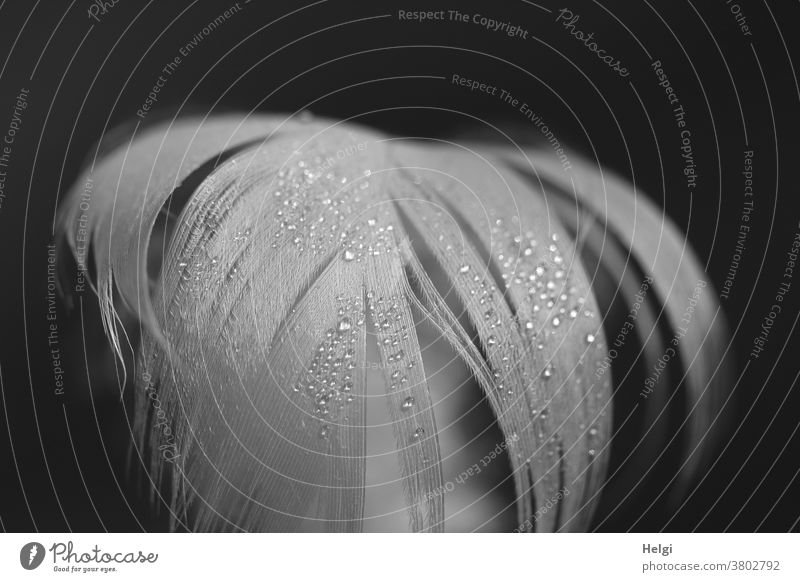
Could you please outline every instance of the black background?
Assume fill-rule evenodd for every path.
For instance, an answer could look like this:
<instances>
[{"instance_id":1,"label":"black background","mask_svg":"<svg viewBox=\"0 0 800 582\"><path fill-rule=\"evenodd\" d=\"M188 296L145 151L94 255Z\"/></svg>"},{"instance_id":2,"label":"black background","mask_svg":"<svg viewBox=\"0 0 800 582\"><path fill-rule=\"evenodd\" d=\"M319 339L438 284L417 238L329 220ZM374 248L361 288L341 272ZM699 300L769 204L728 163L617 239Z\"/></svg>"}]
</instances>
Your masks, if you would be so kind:
<instances>
[{"instance_id":1,"label":"black background","mask_svg":"<svg viewBox=\"0 0 800 582\"><path fill-rule=\"evenodd\" d=\"M602 65L547 12L525 2L458 3L458 9L520 24L531 32L525 41L467 23L398 21L397 9L420 10L421 4L327 1L310 6L285 2L240 2L241 10L197 46L168 81L158 100L162 108L236 109L292 112L307 108L320 116L347 117L405 135L455 135L471 116L525 127L522 116L497 98L472 93L445 80L407 77L461 75L504 87L542 113L561 141L588 152L589 141L602 162L630 178L684 228L718 290L725 278L734 247L741 208L743 150L753 149L756 195L753 228L730 296L722 305L735 333L733 347L741 371L775 294L800 217L796 209L800 95L790 59L798 57L796 28L800 21L797 3L739 2L754 35L743 37L725 1L602 3L570 1L569 7L603 48L623 61L632 74L624 79ZM7 531L75 531L161 529L166 525L146 511L146 496L125 469L126 420L115 384L113 361L101 367L93 356L88 379L81 341L92 355L105 350L102 330L86 329L83 341L80 311L59 303L59 330L65 355L65 396L55 396L46 335L46 258L57 201L77 177L86 154L105 131L134 117L167 61L233 2L135 2L122 0L95 21L87 16L88 2L5 2L0 10L0 130L4 131L20 87L30 89L29 104L14 145L0 218L2 242L0 308L2 396L0 420L0 526ZM723 458L668 528L674 530L784 531L798 527L798 418L796 322L800 280L796 280L760 358L751 362L726 412L736 433ZM688 114L701 184L690 200L684 189L677 131L666 100L639 42L663 65ZM634 519L622 511L602 529L626 530ZM641 519L634 528L655 531L664 526L663 515ZM426 3L424 9L453 9L456 4ZM93 321L93 305L84 300L87 321ZM541 2L555 11L562 6Z\"/></svg>"}]
</instances>

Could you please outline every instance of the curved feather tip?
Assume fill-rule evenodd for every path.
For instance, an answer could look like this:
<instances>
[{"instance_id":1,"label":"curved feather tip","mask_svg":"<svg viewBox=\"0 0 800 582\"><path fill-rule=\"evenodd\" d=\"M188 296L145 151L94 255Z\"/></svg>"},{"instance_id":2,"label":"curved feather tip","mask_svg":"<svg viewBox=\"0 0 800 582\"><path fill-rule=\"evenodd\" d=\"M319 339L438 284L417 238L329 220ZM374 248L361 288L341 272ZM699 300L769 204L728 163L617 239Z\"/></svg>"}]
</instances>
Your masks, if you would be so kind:
<instances>
[{"instance_id":1,"label":"curved feather tip","mask_svg":"<svg viewBox=\"0 0 800 582\"><path fill-rule=\"evenodd\" d=\"M137 448L149 454L148 471L170 490L173 527L200 530L288 531L322 527L339 532L364 528L370 434L367 409L386 402L410 530L441 531L448 527L439 407L428 385L440 371L419 326L432 324L480 386L503 436L514 484L518 531L587 530L597 506L608 465L612 419L610 374L597 375L608 357L603 310L592 289L597 264L622 281L618 258L631 253L649 271L673 324L687 283L702 274L694 260L669 243L656 255L644 234L663 219L647 206L630 216L633 200L622 180L604 181L587 163L561 205L550 201L541 176L563 187L564 177L539 154L396 139L347 123L256 116L182 119L147 129L108 153L89 168L94 192L90 205L82 204L82 180L72 189L60 212L59 227L75 254L88 238L94 259L95 283L107 332L118 353L125 339L117 309L135 313L143 332L135 375ZM687 380L693 405L691 436L700 443L717 395L705 389L719 346L693 335L680 346L685 360L699 351L704 364L690 368ZM582 212L615 232L617 246L593 260L583 244L588 237L571 218ZM714 325L712 306L702 305L703 325ZM701 451L692 457L688 472L705 458ZM376 381L385 399L369 398ZM680 240L674 228L666 238Z\"/></svg>"}]
</instances>

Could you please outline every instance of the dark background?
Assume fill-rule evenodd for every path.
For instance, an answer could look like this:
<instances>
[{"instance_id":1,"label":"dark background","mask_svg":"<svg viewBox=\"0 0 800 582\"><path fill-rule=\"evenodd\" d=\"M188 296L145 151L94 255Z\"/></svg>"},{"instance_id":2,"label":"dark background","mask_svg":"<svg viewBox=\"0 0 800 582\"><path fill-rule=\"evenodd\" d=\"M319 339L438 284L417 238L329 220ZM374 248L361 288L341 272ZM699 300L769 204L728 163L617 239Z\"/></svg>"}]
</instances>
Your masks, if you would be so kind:
<instances>
[{"instance_id":1,"label":"dark background","mask_svg":"<svg viewBox=\"0 0 800 582\"><path fill-rule=\"evenodd\" d=\"M237 109L292 112L307 108L319 115L350 118L400 134L449 136L464 130L468 115L525 127L525 119L504 102L437 79L407 78L458 74L504 87L539 111L564 144L588 152L587 134L602 163L635 180L685 230L718 289L725 277L735 244L741 206L743 150L754 149L755 207L750 235L730 298L722 304L734 332L734 351L741 370L775 293L800 216L796 209L800 95L791 62L799 53L794 29L800 21L798 4L739 1L753 36L743 36L726 2L632 2L613 7L571 0L569 7L608 53L619 57L632 73L624 80L602 65L545 11L525 2L457 3L458 9L520 24L535 38L511 38L470 23L397 21L397 9L420 10L424 5L330 0L302 9L303 3L241 1L241 10L194 48L159 94L161 108ZM58 304L58 325L65 362L65 396L55 396L47 342L46 261L57 200L77 177L83 160L103 132L134 117L164 66L205 26L233 2L136 2L122 0L95 21L88 17L89 2L5 2L0 9L0 133L5 131L20 87L31 90L22 126L15 140L0 220L2 285L0 289L0 527L9 531L73 531L162 529L166 525L147 511L145 490L125 471L126 418L115 383L113 360L100 365L105 348L101 329L81 329L81 311ZM669 530L784 531L798 527L799 457L796 328L800 279L772 330L765 350L741 379L727 414L736 433L726 453L686 506L669 523ZM687 111L701 184L690 201L683 188L677 131L666 101L639 41L662 64ZM626 530L639 516L636 511L619 511L604 523L603 530ZM652 511L634 526L640 530L660 530L669 517ZM96 319L91 300L82 302L86 322ZM453 9L457 4L425 3L423 9ZM555 11L563 6L541 1Z\"/></svg>"}]
</instances>

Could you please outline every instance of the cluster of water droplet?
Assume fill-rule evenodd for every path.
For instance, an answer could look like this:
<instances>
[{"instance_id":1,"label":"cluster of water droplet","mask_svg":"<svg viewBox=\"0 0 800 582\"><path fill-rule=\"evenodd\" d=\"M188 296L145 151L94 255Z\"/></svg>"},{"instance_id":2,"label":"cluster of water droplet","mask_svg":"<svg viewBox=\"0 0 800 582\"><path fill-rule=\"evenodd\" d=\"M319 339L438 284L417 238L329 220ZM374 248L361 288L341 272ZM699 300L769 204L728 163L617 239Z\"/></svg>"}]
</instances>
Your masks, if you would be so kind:
<instances>
[{"instance_id":1,"label":"cluster of water droplet","mask_svg":"<svg viewBox=\"0 0 800 582\"><path fill-rule=\"evenodd\" d=\"M216 257L208 257L204 251L205 257L187 257L182 259L177 263L180 270L180 278L183 283L188 285L190 291L196 296L200 295L207 291L210 280L217 263Z\"/></svg>"},{"instance_id":2,"label":"cluster of water droplet","mask_svg":"<svg viewBox=\"0 0 800 582\"><path fill-rule=\"evenodd\" d=\"M251 234L251 229L247 227L241 228L231 233L220 230L221 219L219 216L220 208L212 208L211 212L205 215L204 222L204 228L192 232L190 236L195 239L206 237L205 241L193 240L187 241L184 247L190 249L194 249L194 254L183 257L178 262L181 284L188 286L189 293L195 298L206 297L223 275L226 282L233 281L238 272L238 260L234 260L231 265L224 265L217 245L226 245L225 254L238 255L238 248L246 244ZM222 202L216 201L211 206L219 206ZM223 264L227 271L221 272ZM228 212L230 205L226 203Z\"/></svg>"},{"instance_id":3,"label":"cluster of water droplet","mask_svg":"<svg viewBox=\"0 0 800 582\"><path fill-rule=\"evenodd\" d=\"M379 350L383 356L389 379L389 390L394 391L408 388L408 380L407 371L417 365L412 358L408 358L401 344L409 338L409 332L403 320L402 307L401 303L404 299L396 295L387 298L375 296L374 292L367 293L370 316L374 324ZM405 408L407 410L412 408L414 404L412 397Z\"/></svg>"},{"instance_id":4,"label":"cluster of water droplet","mask_svg":"<svg viewBox=\"0 0 800 582\"><path fill-rule=\"evenodd\" d=\"M332 425L348 422L347 405L353 401L354 374L357 368L356 357L356 345L359 328L364 325L362 301L356 297L345 298L340 296L339 318L335 326L327 330L323 340L318 344L306 373L298 380L293 389L298 394L310 405L313 414L320 422L319 434L320 438L327 438L333 430Z\"/></svg>"},{"instance_id":5,"label":"cluster of water droplet","mask_svg":"<svg viewBox=\"0 0 800 582\"><path fill-rule=\"evenodd\" d=\"M411 388L408 375L417 365L416 361L406 353L402 346L409 338L409 332L402 313L404 298L394 295L387 298L375 296L374 292L368 292L370 316L374 324L376 337L379 349L382 355L389 381L389 391L394 393L410 392ZM417 404L415 399L411 394L407 393L400 402L400 412L404 414L412 414ZM417 426L411 431L411 440L420 440L425 432L422 427Z\"/></svg>"},{"instance_id":6,"label":"cluster of water droplet","mask_svg":"<svg viewBox=\"0 0 800 582\"><path fill-rule=\"evenodd\" d=\"M382 224L377 216L371 216L365 220L358 220L353 223L348 230L348 235L341 239L342 250L341 257L344 262L360 262L370 257L376 257L396 249L394 234L394 226L390 224Z\"/></svg>"},{"instance_id":7,"label":"cluster of water droplet","mask_svg":"<svg viewBox=\"0 0 800 582\"><path fill-rule=\"evenodd\" d=\"M522 292L517 295L526 298L518 310L519 328L537 350L543 350L550 336L561 326L580 317L594 317L593 313L585 307L585 300L570 281L570 272L558 244L559 238L554 232L542 245L533 231L521 232L518 219L510 222L497 217L492 224L493 254L501 269L501 276L507 289L517 288ZM546 456L551 457L562 454L562 439L557 433L548 434L547 426L548 408L544 407L539 410L534 408L530 409L539 442L545 443ZM556 374L553 365L547 362L538 373L540 378L547 381ZM590 444L589 457L593 458L596 453L592 443L599 432L593 426L586 437ZM596 336L589 332L584 338L587 344L595 343ZM459 270L462 275L468 275L471 269L466 265ZM487 312L486 317L493 317L493 312ZM530 389L536 384L528 383ZM491 345L491 336L487 344ZM519 458L527 462L531 460Z\"/></svg>"},{"instance_id":8,"label":"cluster of water droplet","mask_svg":"<svg viewBox=\"0 0 800 582\"><path fill-rule=\"evenodd\" d=\"M557 328L570 320L574 320L582 315L586 317L594 317L592 311L584 307L585 297L579 295L575 286L570 283L570 273L558 245L558 233L552 233L547 246L540 249L533 232L529 231L524 234L509 234L514 230L506 228L501 218L494 223L493 234L495 238L505 242L497 258L503 270L502 276L507 285L520 287L529 299L527 308L520 311L527 314L527 318L520 323L524 331L539 350L544 348L543 340L549 335L547 327ZM596 337L590 333L585 338L587 343L593 343ZM546 368L542 373L543 377L550 377Z\"/></svg>"},{"instance_id":9,"label":"cluster of water droplet","mask_svg":"<svg viewBox=\"0 0 800 582\"><path fill-rule=\"evenodd\" d=\"M361 208L362 196L369 187L370 170L359 170L355 163L338 163L322 153L315 154L296 152L294 156L278 171L271 194L275 204L275 220L278 226L272 244L273 248L278 248L287 242L293 245L301 252L306 248L315 253L326 252L335 245L353 242L352 218Z\"/></svg>"}]
</instances>

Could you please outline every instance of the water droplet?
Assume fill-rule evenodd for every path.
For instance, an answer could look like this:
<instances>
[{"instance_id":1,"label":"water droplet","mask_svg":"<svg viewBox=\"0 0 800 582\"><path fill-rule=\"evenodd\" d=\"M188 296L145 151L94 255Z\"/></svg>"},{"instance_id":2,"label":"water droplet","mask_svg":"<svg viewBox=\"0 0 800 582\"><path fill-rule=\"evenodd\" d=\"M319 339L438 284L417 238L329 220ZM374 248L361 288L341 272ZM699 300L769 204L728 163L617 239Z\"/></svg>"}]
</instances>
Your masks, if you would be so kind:
<instances>
[{"instance_id":1,"label":"water droplet","mask_svg":"<svg viewBox=\"0 0 800 582\"><path fill-rule=\"evenodd\" d=\"M586 335L586 342L591 344L592 343L595 341L595 335L594 335L590 333Z\"/></svg>"},{"instance_id":2,"label":"water droplet","mask_svg":"<svg viewBox=\"0 0 800 582\"><path fill-rule=\"evenodd\" d=\"M491 347L496 345L497 343L497 338L493 335L492 335L487 338L487 345Z\"/></svg>"},{"instance_id":3,"label":"water droplet","mask_svg":"<svg viewBox=\"0 0 800 582\"><path fill-rule=\"evenodd\" d=\"M561 322L559 317L553 317L552 321L552 325L555 327L557 327L559 326Z\"/></svg>"},{"instance_id":4,"label":"water droplet","mask_svg":"<svg viewBox=\"0 0 800 582\"><path fill-rule=\"evenodd\" d=\"M412 439L415 440L419 440L425 433L424 429L421 427L417 427L412 434Z\"/></svg>"},{"instance_id":5,"label":"water droplet","mask_svg":"<svg viewBox=\"0 0 800 582\"><path fill-rule=\"evenodd\" d=\"M356 255L350 250L348 249L344 251L343 255L343 259L348 262L354 260Z\"/></svg>"},{"instance_id":6,"label":"water droplet","mask_svg":"<svg viewBox=\"0 0 800 582\"><path fill-rule=\"evenodd\" d=\"M413 397L409 396L410 397L405 398L403 402L402 401L401 409L405 411L411 410L413 407L415 402Z\"/></svg>"},{"instance_id":7,"label":"water droplet","mask_svg":"<svg viewBox=\"0 0 800 582\"><path fill-rule=\"evenodd\" d=\"M470 270L470 266L466 264L464 265L462 265L459 269L459 273L463 274L467 274Z\"/></svg>"},{"instance_id":8,"label":"water droplet","mask_svg":"<svg viewBox=\"0 0 800 582\"><path fill-rule=\"evenodd\" d=\"M341 320L340 321L338 325L338 330L341 331L347 331L351 329L352 328L352 324L350 319L346 317Z\"/></svg>"},{"instance_id":9,"label":"water droplet","mask_svg":"<svg viewBox=\"0 0 800 582\"><path fill-rule=\"evenodd\" d=\"M552 367L552 366L548 364L544 369L541 374L543 378L547 379L551 377L553 372Z\"/></svg>"}]
</instances>

